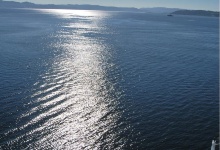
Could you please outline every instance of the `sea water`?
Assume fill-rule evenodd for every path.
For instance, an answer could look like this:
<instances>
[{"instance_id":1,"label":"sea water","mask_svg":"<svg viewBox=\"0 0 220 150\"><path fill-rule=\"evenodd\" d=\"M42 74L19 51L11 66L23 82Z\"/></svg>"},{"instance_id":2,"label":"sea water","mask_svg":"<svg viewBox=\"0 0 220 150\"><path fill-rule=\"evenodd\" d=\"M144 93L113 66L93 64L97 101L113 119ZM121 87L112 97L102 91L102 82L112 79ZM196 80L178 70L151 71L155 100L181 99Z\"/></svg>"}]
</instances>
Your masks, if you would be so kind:
<instances>
[{"instance_id":1,"label":"sea water","mask_svg":"<svg viewBox=\"0 0 220 150\"><path fill-rule=\"evenodd\" d=\"M218 136L219 88L219 22L218 18L210 17L180 16L169 17L163 14L151 14L136 12L117 12L86 10L35 9L0 9L0 149L118 149L163 150L210 149L211 141Z\"/></svg>"}]
</instances>

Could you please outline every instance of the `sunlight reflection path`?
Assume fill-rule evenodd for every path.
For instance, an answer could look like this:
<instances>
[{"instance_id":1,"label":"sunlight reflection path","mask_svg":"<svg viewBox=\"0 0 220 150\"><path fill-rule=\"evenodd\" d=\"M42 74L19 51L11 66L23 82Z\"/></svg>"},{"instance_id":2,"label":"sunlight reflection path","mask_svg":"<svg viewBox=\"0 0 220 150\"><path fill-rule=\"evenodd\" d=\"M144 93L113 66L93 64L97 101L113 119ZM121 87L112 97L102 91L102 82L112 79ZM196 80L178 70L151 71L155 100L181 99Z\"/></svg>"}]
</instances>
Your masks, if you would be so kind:
<instances>
[{"instance_id":1,"label":"sunlight reflection path","mask_svg":"<svg viewBox=\"0 0 220 150\"><path fill-rule=\"evenodd\" d=\"M34 118L20 129L25 129L36 124L42 124L28 134L30 137L40 133L39 140L33 145L29 145L30 148L40 149L44 148L63 149L87 149L114 148L112 143L123 142L117 139L118 133L113 129L117 127L117 122L121 114L116 110L117 104L117 100L120 96L120 92L117 92L114 87L114 83L110 82L107 77L108 72L115 65L109 61L111 58L111 53L109 52L109 48L100 37L96 36L96 34L100 34L106 31L105 27L102 22L103 18L107 17L107 14L97 11L71 10L42 10L46 13L51 14L64 19L69 19L69 23L62 25L61 29L56 36L59 40L59 42L52 44L55 50L61 51L60 55L56 56L51 70L42 77L45 81L44 85L39 85L39 88L44 89L36 92L32 97L37 99L35 100L32 105L37 105L26 114L22 116L24 118L36 114Z\"/></svg>"}]
</instances>

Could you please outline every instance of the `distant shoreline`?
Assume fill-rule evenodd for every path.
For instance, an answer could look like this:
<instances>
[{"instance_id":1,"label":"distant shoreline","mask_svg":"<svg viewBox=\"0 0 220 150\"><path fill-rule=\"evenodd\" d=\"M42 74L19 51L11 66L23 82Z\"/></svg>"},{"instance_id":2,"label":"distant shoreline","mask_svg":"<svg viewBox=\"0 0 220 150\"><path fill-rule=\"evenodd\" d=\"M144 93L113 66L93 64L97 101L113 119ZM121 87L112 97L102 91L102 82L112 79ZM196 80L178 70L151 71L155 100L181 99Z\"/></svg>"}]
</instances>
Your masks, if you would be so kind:
<instances>
[{"instance_id":1,"label":"distant shoreline","mask_svg":"<svg viewBox=\"0 0 220 150\"><path fill-rule=\"evenodd\" d=\"M219 12L211 11L197 10L180 10L176 11L170 14L175 15L187 15L200 16L215 17L219 17Z\"/></svg>"},{"instance_id":2,"label":"distant shoreline","mask_svg":"<svg viewBox=\"0 0 220 150\"><path fill-rule=\"evenodd\" d=\"M219 12L212 11L198 10L188 10L176 8L157 7L149 8L142 8L128 7L124 7L104 6L97 5L81 4L83 5L73 4L60 5L50 4L38 4L27 2L22 2L6 1L0 0L0 8L27 8L46 9L68 9L87 10L96 10L115 11L130 11L137 12L156 13L161 14L180 15L190 15L215 17L219 17Z\"/></svg>"}]
</instances>

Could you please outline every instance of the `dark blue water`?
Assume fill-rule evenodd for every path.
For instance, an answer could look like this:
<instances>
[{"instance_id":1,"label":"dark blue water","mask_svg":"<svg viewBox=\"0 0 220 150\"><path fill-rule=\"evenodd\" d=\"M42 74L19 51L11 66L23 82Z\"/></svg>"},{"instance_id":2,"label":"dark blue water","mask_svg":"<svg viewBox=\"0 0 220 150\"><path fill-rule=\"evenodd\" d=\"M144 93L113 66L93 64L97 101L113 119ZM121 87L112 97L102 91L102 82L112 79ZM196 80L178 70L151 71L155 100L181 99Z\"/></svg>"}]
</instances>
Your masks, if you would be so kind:
<instances>
[{"instance_id":1,"label":"dark blue water","mask_svg":"<svg viewBox=\"0 0 220 150\"><path fill-rule=\"evenodd\" d=\"M180 16L168 17L164 15L147 14L143 13L72 10L42 10L20 9L0 9L0 149L110 149L171 150L188 149L192 150L209 149L211 145L211 140L217 137L219 132L219 97L218 93L219 89L219 22L218 18L206 17Z\"/></svg>"}]
</instances>

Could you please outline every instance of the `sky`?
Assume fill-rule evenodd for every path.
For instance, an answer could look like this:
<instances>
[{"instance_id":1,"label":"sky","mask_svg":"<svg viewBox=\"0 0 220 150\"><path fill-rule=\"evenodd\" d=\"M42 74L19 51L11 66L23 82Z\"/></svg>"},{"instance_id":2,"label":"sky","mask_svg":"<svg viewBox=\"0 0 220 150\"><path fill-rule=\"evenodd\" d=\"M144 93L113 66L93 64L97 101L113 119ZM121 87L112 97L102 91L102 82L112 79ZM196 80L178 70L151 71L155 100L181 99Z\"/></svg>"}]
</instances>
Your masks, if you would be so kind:
<instances>
[{"instance_id":1,"label":"sky","mask_svg":"<svg viewBox=\"0 0 220 150\"><path fill-rule=\"evenodd\" d=\"M92 4L106 6L128 7L134 7L138 8L149 7L159 7L178 8L192 9L199 10L208 10L219 11L219 0L9 0L12 1L22 2L26 1L35 3L40 4Z\"/></svg>"}]
</instances>

